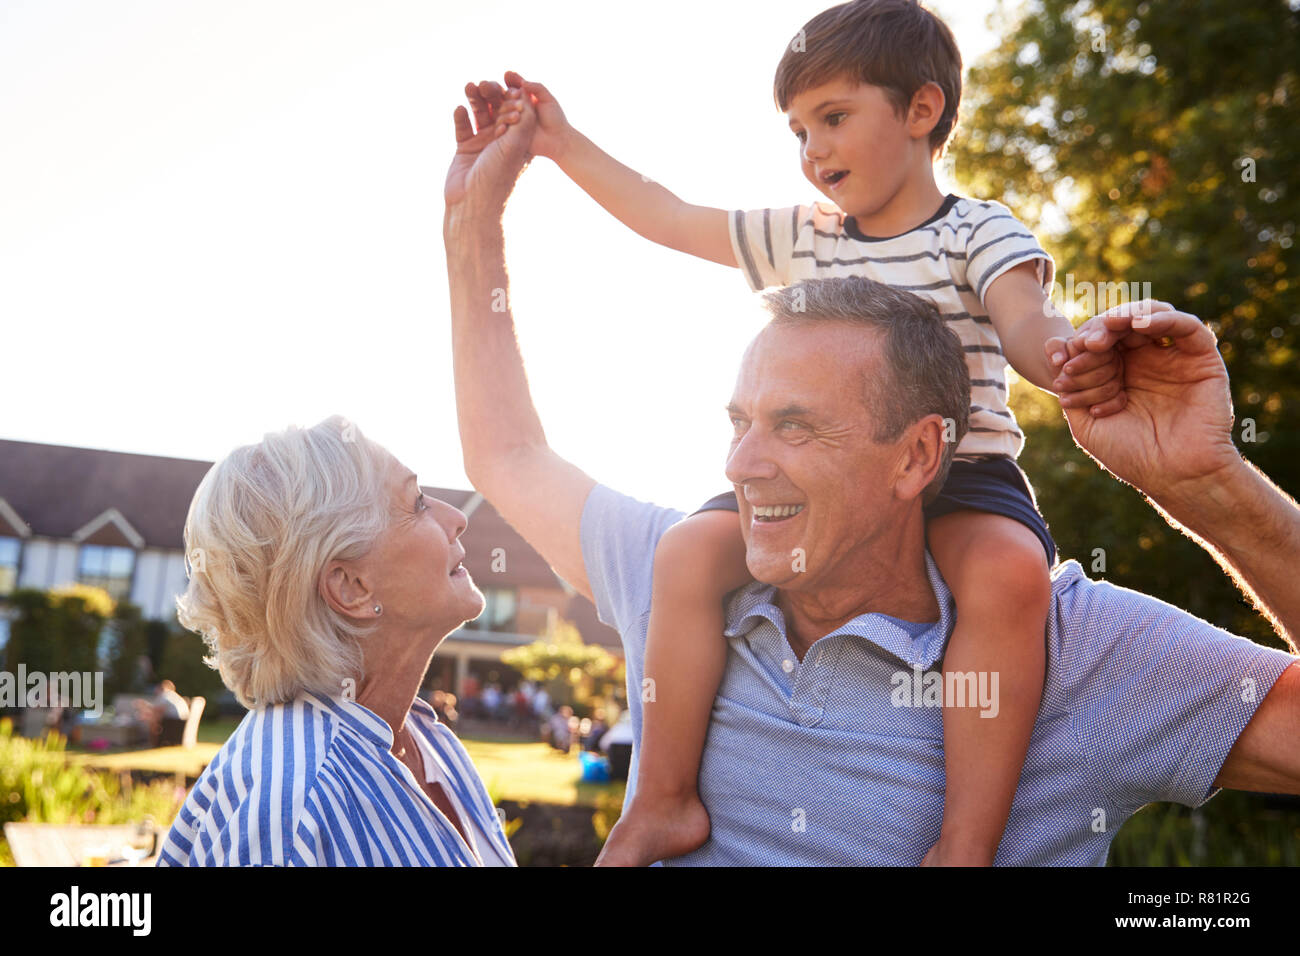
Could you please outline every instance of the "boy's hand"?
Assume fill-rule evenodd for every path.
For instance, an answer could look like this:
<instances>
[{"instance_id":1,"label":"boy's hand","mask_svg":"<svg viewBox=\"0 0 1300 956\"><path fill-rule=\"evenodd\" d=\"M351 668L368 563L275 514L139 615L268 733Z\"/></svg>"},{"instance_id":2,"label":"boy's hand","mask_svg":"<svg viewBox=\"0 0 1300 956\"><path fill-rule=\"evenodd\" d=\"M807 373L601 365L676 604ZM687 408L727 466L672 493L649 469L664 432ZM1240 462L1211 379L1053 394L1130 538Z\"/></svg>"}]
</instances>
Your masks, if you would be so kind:
<instances>
[{"instance_id":1,"label":"boy's hand","mask_svg":"<svg viewBox=\"0 0 1300 956\"><path fill-rule=\"evenodd\" d=\"M1094 418L1105 417L1122 410L1128 401L1123 388L1123 351L1146 344L1147 338L1140 333L1157 317L1176 312L1171 304L1156 300L1143 300L1115 307L1084 322L1070 339L1053 338L1044 343L1048 358L1059 373L1054 385L1061 398L1062 408L1088 408Z\"/></svg>"},{"instance_id":2,"label":"boy's hand","mask_svg":"<svg viewBox=\"0 0 1300 956\"><path fill-rule=\"evenodd\" d=\"M532 155L543 156L559 162L568 146L574 132L556 99L543 84L525 80L520 74L514 71L507 71L503 76L508 87L523 89L536 109L538 121L530 149Z\"/></svg>"},{"instance_id":3,"label":"boy's hand","mask_svg":"<svg viewBox=\"0 0 1300 956\"><path fill-rule=\"evenodd\" d=\"M1049 361L1058 373L1052 385L1063 408L1087 408L1095 418L1117 413L1125 407L1127 397L1123 390L1123 367L1121 355L1112 342L1097 341L1096 348L1085 347L1084 343L1095 327L1089 328L1098 320L1090 318L1072 338L1054 337L1045 341L1045 350Z\"/></svg>"}]
</instances>

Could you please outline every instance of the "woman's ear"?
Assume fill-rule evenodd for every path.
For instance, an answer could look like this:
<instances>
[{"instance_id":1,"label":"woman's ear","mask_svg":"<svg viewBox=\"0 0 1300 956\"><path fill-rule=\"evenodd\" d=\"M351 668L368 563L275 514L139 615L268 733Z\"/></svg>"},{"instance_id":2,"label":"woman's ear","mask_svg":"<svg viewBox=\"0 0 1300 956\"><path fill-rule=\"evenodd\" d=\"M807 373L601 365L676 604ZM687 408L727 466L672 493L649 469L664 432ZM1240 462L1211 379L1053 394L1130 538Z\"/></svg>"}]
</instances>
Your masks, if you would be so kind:
<instances>
[{"instance_id":1,"label":"woman's ear","mask_svg":"<svg viewBox=\"0 0 1300 956\"><path fill-rule=\"evenodd\" d=\"M372 589L356 567L348 562L337 560L329 562L319 578L318 592L332 610L346 617L368 621L374 617L373 608L376 603Z\"/></svg>"}]
</instances>

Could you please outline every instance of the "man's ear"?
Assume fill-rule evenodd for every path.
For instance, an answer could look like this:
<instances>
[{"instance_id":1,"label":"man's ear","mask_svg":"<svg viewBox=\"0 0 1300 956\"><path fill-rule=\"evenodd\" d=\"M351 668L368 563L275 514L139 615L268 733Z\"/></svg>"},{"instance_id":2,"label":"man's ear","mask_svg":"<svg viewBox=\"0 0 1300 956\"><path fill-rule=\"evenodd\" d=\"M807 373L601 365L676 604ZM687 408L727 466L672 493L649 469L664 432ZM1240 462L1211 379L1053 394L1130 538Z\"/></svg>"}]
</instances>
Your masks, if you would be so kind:
<instances>
[{"instance_id":1,"label":"man's ear","mask_svg":"<svg viewBox=\"0 0 1300 956\"><path fill-rule=\"evenodd\" d=\"M329 607L338 614L358 620L371 620L374 616L373 610L376 600L369 583L352 563L336 560L328 564L319 578L318 591Z\"/></svg>"},{"instance_id":2,"label":"man's ear","mask_svg":"<svg viewBox=\"0 0 1300 956\"><path fill-rule=\"evenodd\" d=\"M913 95L906 119L909 135L914 139L927 138L942 117L946 104L946 98L940 87L931 81L922 85Z\"/></svg>"},{"instance_id":3,"label":"man's ear","mask_svg":"<svg viewBox=\"0 0 1300 956\"><path fill-rule=\"evenodd\" d=\"M900 452L894 486L895 496L903 500L910 500L915 497L920 497L937 474L941 466L945 447L945 430L944 419L938 413L925 416L907 428L899 445Z\"/></svg>"}]
</instances>

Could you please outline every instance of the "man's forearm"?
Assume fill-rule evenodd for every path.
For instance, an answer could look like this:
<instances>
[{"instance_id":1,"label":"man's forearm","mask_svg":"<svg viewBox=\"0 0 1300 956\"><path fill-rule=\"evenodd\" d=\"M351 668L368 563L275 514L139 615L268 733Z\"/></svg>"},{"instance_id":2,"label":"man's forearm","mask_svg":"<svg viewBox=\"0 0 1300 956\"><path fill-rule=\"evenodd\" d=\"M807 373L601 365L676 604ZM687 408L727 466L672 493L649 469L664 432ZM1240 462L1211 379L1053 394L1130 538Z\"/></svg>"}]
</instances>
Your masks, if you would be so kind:
<instances>
[{"instance_id":1,"label":"man's forearm","mask_svg":"<svg viewBox=\"0 0 1300 956\"><path fill-rule=\"evenodd\" d=\"M530 395L508 303L508 286L500 212L480 215L468 210L449 211L444 224L452 318L454 380L465 469L472 482L495 462L499 462L521 447L544 446L547 440Z\"/></svg>"},{"instance_id":2,"label":"man's forearm","mask_svg":"<svg viewBox=\"0 0 1300 956\"><path fill-rule=\"evenodd\" d=\"M513 129L496 132L494 141L473 131L467 111L460 109L455 116L458 149L449 170L444 195L447 202L444 229L451 307L454 381L465 470L475 487L565 581L587 597L594 596L586 572L580 532L586 501L596 482L550 450L529 390L509 303L502 222L505 205L526 161L525 148L535 128L535 114L525 109Z\"/></svg>"},{"instance_id":3,"label":"man's forearm","mask_svg":"<svg viewBox=\"0 0 1300 956\"><path fill-rule=\"evenodd\" d=\"M1295 651L1300 630L1300 589L1295 582L1300 569L1300 506L1252 465L1242 459L1228 470L1160 496L1150 496L1160 510L1188 532L1211 553Z\"/></svg>"}]
</instances>

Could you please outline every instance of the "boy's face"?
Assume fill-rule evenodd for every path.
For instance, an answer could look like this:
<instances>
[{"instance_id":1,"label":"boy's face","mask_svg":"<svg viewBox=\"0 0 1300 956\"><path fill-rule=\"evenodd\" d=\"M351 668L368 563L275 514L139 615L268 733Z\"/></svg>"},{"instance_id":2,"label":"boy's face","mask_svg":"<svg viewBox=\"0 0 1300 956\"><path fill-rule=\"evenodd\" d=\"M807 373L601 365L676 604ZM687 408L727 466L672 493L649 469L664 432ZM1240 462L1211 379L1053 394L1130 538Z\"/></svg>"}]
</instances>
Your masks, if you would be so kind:
<instances>
[{"instance_id":1,"label":"boy's face","mask_svg":"<svg viewBox=\"0 0 1300 956\"><path fill-rule=\"evenodd\" d=\"M844 77L810 88L792 97L786 114L792 131L799 140L802 169L808 180L844 212L855 217L869 217L881 210L899 191L921 152L929 163L928 137L911 138L905 116L898 115L884 89Z\"/></svg>"}]
</instances>

